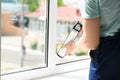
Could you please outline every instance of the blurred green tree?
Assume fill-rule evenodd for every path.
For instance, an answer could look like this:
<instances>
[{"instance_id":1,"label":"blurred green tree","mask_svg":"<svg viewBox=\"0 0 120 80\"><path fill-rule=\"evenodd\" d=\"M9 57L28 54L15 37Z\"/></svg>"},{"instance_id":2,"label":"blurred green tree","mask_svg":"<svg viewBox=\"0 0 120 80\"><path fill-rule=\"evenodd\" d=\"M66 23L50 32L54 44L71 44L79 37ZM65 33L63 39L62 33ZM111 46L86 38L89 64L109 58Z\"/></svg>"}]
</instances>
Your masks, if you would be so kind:
<instances>
[{"instance_id":1,"label":"blurred green tree","mask_svg":"<svg viewBox=\"0 0 120 80\"><path fill-rule=\"evenodd\" d=\"M24 3L28 4L29 10L30 11L32 12L36 10L39 6L40 1L38 0L24 0Z\"/></svg>"},{"instance_id":2,"label":"blurred green tree","mask_svg":"<svg viewBox=\"0 0 120 80\"><path fill-rule=\"evenodd\" d=\"M60 6L64 6L63 1L64 0L57 0L57 2L58 8Z\"/></svg>"}]
</instances>

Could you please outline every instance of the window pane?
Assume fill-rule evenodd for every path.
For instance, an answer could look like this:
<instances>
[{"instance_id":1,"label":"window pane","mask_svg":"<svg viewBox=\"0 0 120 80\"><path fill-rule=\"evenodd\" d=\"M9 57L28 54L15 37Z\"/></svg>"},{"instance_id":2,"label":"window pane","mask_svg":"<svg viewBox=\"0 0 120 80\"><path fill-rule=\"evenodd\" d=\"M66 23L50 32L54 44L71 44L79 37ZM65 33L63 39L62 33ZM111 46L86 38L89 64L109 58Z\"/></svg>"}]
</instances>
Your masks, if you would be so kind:
<instances>
[{"instance_id":1,"label":"window pane","mask_svg":"<svg viewBox=\"0 0 120 80\"><path fill-rule=\"evenodd\" d=\"M64 41L68 35L71 31L73 27L77 22L78 21L82 20L81 19L81 17L79 7L79 0L58 0L58 6L57 10L58 8L57 12L58 10L57 15L57 22L56 33L57 31L56 36L57 34L56 39L56 52L58 52ZM78 61L82 59L88 58L87 51L83 50L77 50L76 52L71 55L66 56L62 59L59 60L57 64L69 62Z\"/></svg>"},{"instance_id":2,"label":"window pane","mask_svg":"<svg viewBox=\"0 0 120 80\"><path fill-rule=\"evenodd\" d=\"M29 70L35 68L47 67L46 57L47 47L46 39L48 35L46 34L47 29L46 20L47 22L46 11L47 10L46 7L47 5L46 0L2 0L1 4L2 16L1 14L2 20L2 25L1 30L2 28L1 43L1 66L2 74L4 74L19 71Z\"/></svg>"}]
</instances>

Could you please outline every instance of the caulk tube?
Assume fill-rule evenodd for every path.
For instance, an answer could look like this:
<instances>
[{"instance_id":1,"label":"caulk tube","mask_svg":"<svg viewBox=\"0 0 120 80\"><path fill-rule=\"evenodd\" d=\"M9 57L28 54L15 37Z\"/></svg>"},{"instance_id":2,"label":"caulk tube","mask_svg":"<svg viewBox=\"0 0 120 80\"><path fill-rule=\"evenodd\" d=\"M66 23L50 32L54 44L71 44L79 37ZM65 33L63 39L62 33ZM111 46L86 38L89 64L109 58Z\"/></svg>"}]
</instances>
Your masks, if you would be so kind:
<instances>
[{"instance_id":1,"label":"caulk tube","mask_svg":"<svg viewBox=\"0 0 120 80\"><path fill-rule=\"evenodd\" d=\"M63 46L71 41L77 42L75 41L78 40L80 37L78 33L79 33L82 28L82 24L78 21L73 27L70 33L66 38L62 45L57 54L60 58L64 58L64 57L66 53L66 48L62 48Z\"/></svg>"}]
</instances>

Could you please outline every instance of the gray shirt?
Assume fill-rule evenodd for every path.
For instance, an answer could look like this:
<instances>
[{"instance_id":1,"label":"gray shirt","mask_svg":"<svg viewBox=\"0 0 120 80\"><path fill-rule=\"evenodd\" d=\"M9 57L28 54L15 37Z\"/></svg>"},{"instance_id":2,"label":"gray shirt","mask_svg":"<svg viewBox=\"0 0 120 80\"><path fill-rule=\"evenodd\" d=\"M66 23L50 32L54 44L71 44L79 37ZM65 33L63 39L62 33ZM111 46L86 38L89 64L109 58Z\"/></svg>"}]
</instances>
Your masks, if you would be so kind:
<instances>
[{"instance_id":1,"label":"gray shirt","mask_svg":"<svg viewBox=\"0 0 120 80\"><path fill-rule=\"evenodd\" d=\"M100 23L100 36L104 37L109 36L113 36L117 31L118 33L118 29L120 29L120 0L80 0L80 9L82 18L95 18L100 17L101 22Z\"/></svg>"}]
</instances>

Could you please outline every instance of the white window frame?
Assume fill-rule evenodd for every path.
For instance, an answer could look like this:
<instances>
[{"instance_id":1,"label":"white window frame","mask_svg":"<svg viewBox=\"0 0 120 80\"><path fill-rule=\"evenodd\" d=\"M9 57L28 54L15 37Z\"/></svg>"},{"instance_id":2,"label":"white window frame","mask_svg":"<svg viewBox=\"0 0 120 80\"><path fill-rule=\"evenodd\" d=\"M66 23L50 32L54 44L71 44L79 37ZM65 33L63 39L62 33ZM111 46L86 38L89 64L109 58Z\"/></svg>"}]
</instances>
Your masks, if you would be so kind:
<instances>
[{"instance_id":1,"label":"white window frame","mask_svg":"<svg viewBox=\"0 0 120 80\"><path fill-rule=\"evenodd\" d=\"M17 73L5 75L2 75L1 78L3 80L30 80L39 78L49 76L47 75L52 75L61 73L73 70L80 69L88 68L89 62L89 60L85 60L83 59L80 61L78 61L70 63L60 65L56 65L56 31L57 15L57 0L48 0L49 2L49 17L48 15L49 23L49 30L48 28L49 35L48 50L48 62L47 67L44 68L31 70L22 72L22 71Z\"/></svg>"},{"instance_id":2,"label":"white window frame","mask_svg":"<svg viewBox=\"0 0 120 80\"><path fill-rule=\"evenodd\" d=\"M55 44L55 40L56 40L54 36L55 36L55 32L53 32L57 29L53 29L56 27L56 12L57 4L57 0L48 0L49 2L49 17L48 15L49 23L49 31L48 29L49 33L49 38L48 42L49 40L48 45L48 62L47 67L44 68L31 70L22 72L22 71L17 73L17 72L12 74L2 75L1 78L3 80L28 80L35 79L36 78L45 76L49 75L53 72L55 68L55 64L52 63L55 63L55 55L54 57L55 53L55 46L56 48Z\"/></svg>"}]
</instances>

